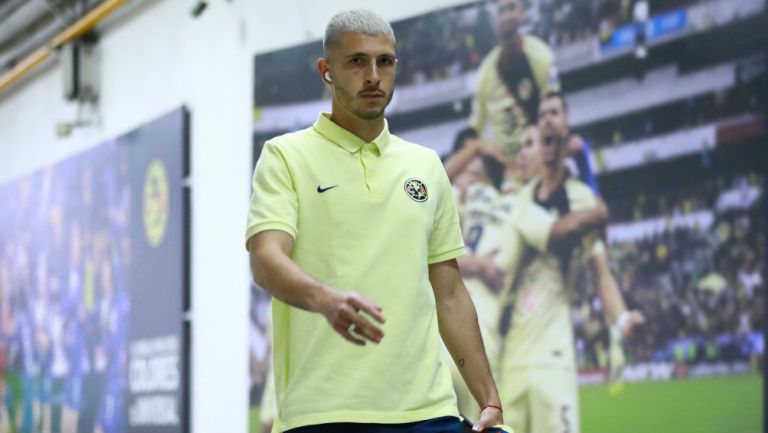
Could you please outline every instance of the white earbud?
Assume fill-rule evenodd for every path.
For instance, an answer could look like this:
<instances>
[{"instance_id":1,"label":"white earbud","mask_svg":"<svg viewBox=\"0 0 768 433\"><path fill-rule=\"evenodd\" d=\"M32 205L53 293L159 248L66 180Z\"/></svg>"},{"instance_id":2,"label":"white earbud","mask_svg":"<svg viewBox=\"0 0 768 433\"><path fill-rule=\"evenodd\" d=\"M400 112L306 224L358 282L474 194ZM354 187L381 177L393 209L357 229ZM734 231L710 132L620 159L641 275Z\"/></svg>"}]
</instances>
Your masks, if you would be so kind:
<instances>
[{"instance_id":1,"label":"white earbud","mask_svg":"<svg viewBox=\"0 0 768 433\"><path fill-rule=\"evenodd\" d=\"M331 77L329 72L327 72L329 71L325 72L324 76L327 81L330 82L332 81Z\"/></svg>"}]
</instances>

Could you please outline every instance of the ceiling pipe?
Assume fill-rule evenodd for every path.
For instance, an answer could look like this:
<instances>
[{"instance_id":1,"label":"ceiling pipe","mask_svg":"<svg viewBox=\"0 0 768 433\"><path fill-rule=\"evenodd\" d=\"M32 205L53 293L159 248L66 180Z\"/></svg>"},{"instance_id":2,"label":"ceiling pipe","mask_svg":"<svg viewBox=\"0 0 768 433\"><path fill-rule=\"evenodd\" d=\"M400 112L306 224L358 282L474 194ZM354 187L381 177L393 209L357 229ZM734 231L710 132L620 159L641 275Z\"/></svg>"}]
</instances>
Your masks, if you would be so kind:
<instances>
[{"instance_id":1,"label":"ceiling pipe","mask_svg":"<svg viewBox=\"0 0 768 433\"><path fill-rule=\"evenodd\" d=\"M72 41L83 35L94 27L102 20L122 5L127 0L106 0L62 32L53 37L50 41L42 46L26 57L11 69L0 77L0 92L2 92L49 57L54 50L62 45Z\"/></svg>"},{"instance_id":2,"label":"ceiling pipe","mask_svg":"<svg viewBox=\"0 0 768 433\"><path fill-rule=\"evenodd\" d=\"M4 50L16 40L23 36L31 26L39 24L42 19L50 16L49 11L42 0L26 0L22 5L7 13L8 14L0 17L0 45L2 45Z\"/></svg>"},{"instance_id":3,"label":"ceiling pipe","mask_svg":"<svg viewBox=\"0 0 768 433\"><path fill-rule=\"evenodd\" d=\"M4 20L9 17L18 9L24 4L25 0L9 0L1 4L0 5L0 20Z\"/></svg>"},{"instance_id":4,"label":"ceiling pipe","mask_svg":"<svg viewBox=\"0 0 768 433\"><path fill-rule=\"evenodd\" d=\"M66 11L59 5L52 0L43 0L46 7L60 23L65 24L67 23L68 19Z\"/></svg>"},{"instance_id":5,"label":"ceiling pipe","mask_svg":"<svg viewBox=\"0 0 768 433\"><path fill-rule=\"evenodd\" d=\"M4 53L0 54L0 72L11 69L6 66L16 63L16 59L22 58L45 44L61 31L63 26L56 19L51 19L43 28L35 32L35 34L23 40L17 44L11 49Z\"/></svg>"}]
</instances>

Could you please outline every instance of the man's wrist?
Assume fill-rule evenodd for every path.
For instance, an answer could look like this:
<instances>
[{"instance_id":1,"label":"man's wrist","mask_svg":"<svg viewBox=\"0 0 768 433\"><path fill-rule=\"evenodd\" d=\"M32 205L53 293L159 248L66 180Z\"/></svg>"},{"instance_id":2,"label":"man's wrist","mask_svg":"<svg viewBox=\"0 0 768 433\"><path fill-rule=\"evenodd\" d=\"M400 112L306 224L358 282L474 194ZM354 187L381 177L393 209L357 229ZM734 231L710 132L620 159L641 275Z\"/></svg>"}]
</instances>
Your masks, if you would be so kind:
<instances>
[{"instance_id":1,"label":"man's wrist","mask_svg":"<svg viewBox=\"0 0 768 433\"><path fill-rule=\"evenodd\" d=\"M614 325L619 331L623 332L631 318L629 311L626 310L619 314L619 315L614 323Z\"/></svg>"},{"instance_id":2,"label":"man's wrist","mask_svg":"<svg viewBox=\"0 0 768 433\"><path fill-rule=\"evenodd\" d=\"M334 298L339 294L339 292L328 286L321 284L313 290L314 294L311 298L311 301L309 307L310 311L316 312L325 315L332 308Z\"/></svg>"},{"instance_id":3,"label":"man's wrist","mask_svg":"<svg viewBox=\"0 0 768 433\"><path fill-rule=\"evenodd\" d=\"M503 413L503 410L500 404L487 404L483 406L480 411L481 413L487 409L492 408L490 409L495 409Z\"/></svg>"}]
</instances>

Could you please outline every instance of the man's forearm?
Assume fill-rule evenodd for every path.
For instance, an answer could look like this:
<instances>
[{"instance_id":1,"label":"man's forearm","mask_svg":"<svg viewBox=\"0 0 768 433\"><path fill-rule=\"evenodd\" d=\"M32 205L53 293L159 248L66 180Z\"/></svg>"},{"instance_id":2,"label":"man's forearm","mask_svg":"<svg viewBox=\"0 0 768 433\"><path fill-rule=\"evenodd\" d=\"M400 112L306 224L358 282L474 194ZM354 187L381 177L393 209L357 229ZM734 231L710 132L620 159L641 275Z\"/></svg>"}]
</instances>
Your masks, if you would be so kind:
<instances>
[{"instance_id":1,"label":"man's forearm","mask_svg":"<svg viewBox=\"0 0 768 433\"><path fill-rule=\"evenodd\" d=\"M627 309L615 279L611 276L609 276L598 283L599 294L602 302L604 304L607 317L610 323L615 323L621 314L627 311Z\"/></svg>"},{"instance_id":2,"label":"man's forearm","mask_svg":"<svg viewBox=\"0 0 768 433\"><path fill-rule=\"evenodd\" d=\"M358 293L352 292L342 292L316 281L301 269L290 257L294 239L283 231L266 231L253 236L249 242L251 254L250 258L254 281L281 301L294 307L322 314L327 320L334 331L350 342L359 345L365 345L367 340L378 345L384 335L383 331L374 321L384 324L385 320L380 306L375 302ZM372 320L357 313L365 312Z\"/></svg>"},{"instance_id":3,"label":"man's forearm","mask_svg":"<svg viewBox=\"0 0 768 433\"><path fill-rule=\"evenodd\" d=\"M487 404L500 405L498 393L490 369L479 328L476 310L468 293L463 285L450 296L440 301L437 306L438 320L441 336L459 371L473 396L481 407Z\"/></svg>"},{"instance_id":4,"label":"man's forearm","mask_svg":"<svg viewBox=\"0 0 768 433\"><path fill-rule=\"evenodd\" d=\"M252 274L255 282L279 300L294 307L313 312L319 312L330 295L330 289L310 277L294 262L290 258L285 248L290 252L290 244L286 244L287 240L281 239L280 244L272 242L258 242L255 238L266 236L290 236L286 234L267 233L259 233L252 238L250 243L251 247L250 261Z\"/></svg>"},{"instance_id":5,"label":"man's forearm","mask_svg":"<svg viewBox=\"0 0 768 433\"><path fill-rule=\"evenodd\" d=\"M582 236L592 230L600 228L607 222L607 210L603 204L592 209L583 210L571 212L559 218L553 225L551 229L549 238L548 249L553 249L564 243L567 243L577 238Z\"/></svg>"},{"instance_id":6,"label":"man's forearm","mask_svg":"<svg viewBox=\"0 0 768 433\"><path fill-rule=\"evenodd\" d=\"M596 287L599 296L604 307L606 318L611 324L615 323L621 314L628 311L615 279L611 273L605 255L600 254L593 257L591 261L595 275Z\"/></svg>"}]
</instances>

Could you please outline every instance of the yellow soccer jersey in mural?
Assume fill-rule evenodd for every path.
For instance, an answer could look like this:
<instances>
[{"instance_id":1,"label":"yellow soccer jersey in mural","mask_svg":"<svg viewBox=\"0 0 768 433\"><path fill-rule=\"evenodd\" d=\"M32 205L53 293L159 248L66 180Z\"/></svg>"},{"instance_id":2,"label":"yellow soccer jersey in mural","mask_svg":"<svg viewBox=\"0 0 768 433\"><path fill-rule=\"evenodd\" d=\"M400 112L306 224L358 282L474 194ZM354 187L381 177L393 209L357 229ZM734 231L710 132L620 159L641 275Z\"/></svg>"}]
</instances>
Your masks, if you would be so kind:
<instances>
[{"instance_id":1,"label":"yellow soccer jersey in mural","mask_svg":"<svg viewBox=\"0 0 768 433\"><path fill-rule=\"evenodd\" d=\"M502 49L498 45L485 58L478 69L476 89L469 123L481 137L491 138L499 144L506 155L515 156L519 147L519 137L524 126L529 123L535 123L537 119L538 105L541 97L552 91L559 90L559 82L552 52L545 42L533 36L525 35L523 39L523 49L521 54L508 62L514 66L507 68L502 68Z\"/></svg>"},{"instance_id":2,"label":"yellow soccer jersey in mural","mask_svg":"<svg viewBox=\"0 0 768 433\"><path fill-rule=\"evenodd\" d=\"M531 366L573 366L575 362L569 304L570 269L574 258L581 260L587 256L604 251L604 246L597 233L593 233L551 252L541 253L530 248L526 251L510 295L513 307L511 326L504 339L503 360L504 370L510 367ZM518 198L519 204L533 203L543 208L555 219L571 211L588 209L596 205L596 197L586 185L572 177L568 177L547 201L538 201L533 198L538 181L534 181L523 189Z\"/></svg>"},{"instance_id":3,"label":"yellow soccer jersey in mural","mask_svg":"<svg viewBox=\"0 0 768 433\"><path fill-rule=\"evenodd\" d=\"M500 289L494 289L488 286L482 278L474 276L465 276L464 281L476 307L480 327L487 354L494 376L498 378L498 366L501 338L499 331L499 324L503 299L515 275L526 245L539 251L545 250L552 225L554 221L543 209L532 203L521 206L516 206L514 193L500 194L494 187L480 183L470 187L464 204L461 209L462 221L462 229L469 254L480 255L493 254L494 264L505 272L505 276ZM472 397L457 370L453 368L453 380L458 399L460 412L471 418L478 418L480 409Z\"/></svg>"}]
</instances>

